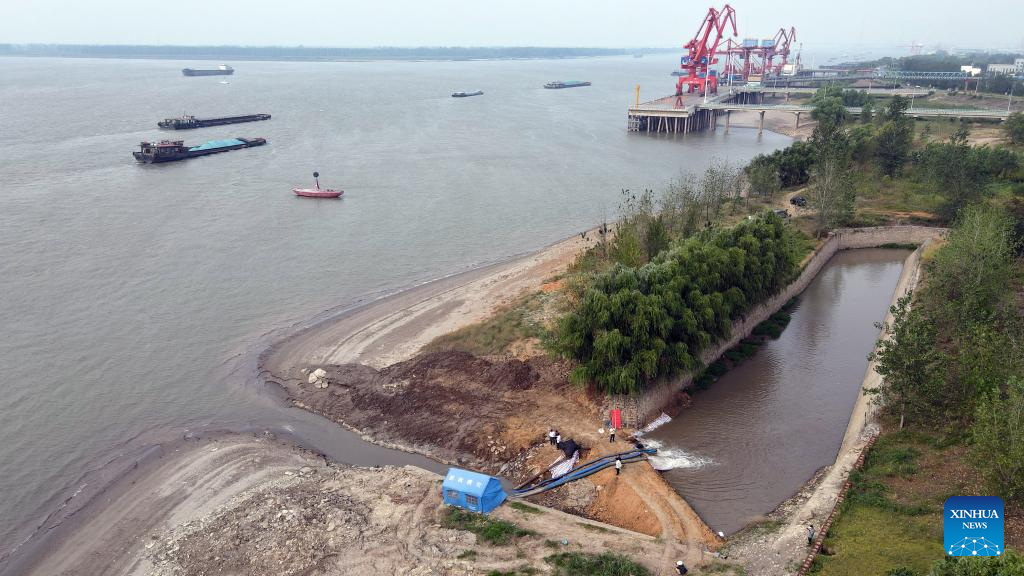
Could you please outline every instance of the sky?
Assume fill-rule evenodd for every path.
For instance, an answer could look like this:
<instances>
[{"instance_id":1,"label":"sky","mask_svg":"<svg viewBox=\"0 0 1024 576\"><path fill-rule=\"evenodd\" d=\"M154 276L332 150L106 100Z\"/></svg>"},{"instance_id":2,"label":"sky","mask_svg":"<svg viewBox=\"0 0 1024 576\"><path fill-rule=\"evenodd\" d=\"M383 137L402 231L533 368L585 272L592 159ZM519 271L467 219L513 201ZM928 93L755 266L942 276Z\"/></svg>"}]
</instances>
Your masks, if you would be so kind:
<instances>
[{"instance_id":1,"label":"sky","mask_svg":"<svg viewBox=\"0 0 1024 576\"><path fill-rule=\"evenodd\" d=\"M677 47L693 36L709 6L708 0L521 0L507 1L481 0L183 0L0 0L0 43L139 44L283 46L516 46ZM984 0L968 3L945 0L867 0L838 2L823 0L733 0L741 36L771 36L781 27L796 26L798 39L807 48L837 47L894 48L917 42L928 48L982 48L1024 50L1024 0Z\"/></svg>"}]
</instances>

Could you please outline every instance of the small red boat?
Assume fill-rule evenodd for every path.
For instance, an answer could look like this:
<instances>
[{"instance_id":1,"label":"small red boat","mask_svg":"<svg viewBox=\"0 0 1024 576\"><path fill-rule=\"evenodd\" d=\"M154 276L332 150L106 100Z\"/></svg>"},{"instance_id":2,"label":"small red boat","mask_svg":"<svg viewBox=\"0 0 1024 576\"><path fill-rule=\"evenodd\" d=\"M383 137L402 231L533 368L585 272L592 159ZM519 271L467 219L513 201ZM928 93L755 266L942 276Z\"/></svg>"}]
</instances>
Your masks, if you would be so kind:
<instances>
[{"instance_id":1,"label":"small red boat","mask_svg":"<svg viewBox=\"0 0 1024 576\"><path fill-rule=\"evenodd\" d=\"M338 198L344 193L343 190L325 189L321 189L319 186L318 179L319 173L314 171L313 175L316 182L316 186L314 189L302 188L294 188L293 193L298 196L302 197L325 198Z\"/></svg>"}]
</instances>

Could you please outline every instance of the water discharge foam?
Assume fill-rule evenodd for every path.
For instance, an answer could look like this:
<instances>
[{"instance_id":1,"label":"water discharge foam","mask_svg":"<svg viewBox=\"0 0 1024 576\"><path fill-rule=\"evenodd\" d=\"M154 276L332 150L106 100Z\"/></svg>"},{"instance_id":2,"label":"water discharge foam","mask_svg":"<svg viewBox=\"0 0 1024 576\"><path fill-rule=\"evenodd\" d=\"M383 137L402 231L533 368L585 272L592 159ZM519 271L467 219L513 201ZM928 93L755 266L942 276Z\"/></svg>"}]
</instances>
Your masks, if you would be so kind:
<instances>
[{"instance_id":1,"label":"water discharge foam","mask_svg":"<svg viewBox=\"0 0 1024 576\"><path fill-rule=\"evenodd\" d=\"M658 449L658 454L648 457L653 467L658 470L665 470L686 468L687 469L699 469L715 463L710 458L690 453L680 448L663 448L663 442L655 440L645 440L646 446Z\"/></svg>"}]
</instances>

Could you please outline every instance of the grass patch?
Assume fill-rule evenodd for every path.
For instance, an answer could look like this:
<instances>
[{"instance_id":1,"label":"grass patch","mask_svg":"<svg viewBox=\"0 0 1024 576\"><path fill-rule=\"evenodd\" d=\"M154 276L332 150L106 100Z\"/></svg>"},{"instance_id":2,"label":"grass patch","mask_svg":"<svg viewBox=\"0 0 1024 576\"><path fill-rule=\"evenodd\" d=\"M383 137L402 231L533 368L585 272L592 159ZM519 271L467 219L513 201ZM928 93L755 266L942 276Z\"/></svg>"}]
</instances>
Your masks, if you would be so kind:
<instances>
[{"instance_id":1,"label":"grass patch","mask_svg":"<svg viewBox=\"0 0 1024 576\"><path fill-rule=\"evenodd\" d=\"M933 517L895 515L890 511L871 506L858 505L846 510L833 525L823 545L836 552L830 556L819 556L815 562L817 574L832 576L861 576L867 574L884 574L891 568L905 566L919 574L926 574L933 561L943 558L942 512Z\"/></svg>"},{"instance_id":2,"label":"grass patch","mask_svg":"<svg viewBox=\"0 0 1024 576\"><path fill-rule=\"evenodd\" d=\"M757 535L765 535L777 532L784 524L781 520L769 519L770 520L765 520L754 525L749 528L749 533Z\"/></svg>"},{"instance_id":3,"label":"grass patch","mask_svg":"<svg viewBox=\"0 0 1024 576\"><path fill-rule=\"evenodd\" d=\"M480 356L501 354L507 351L511 343L528 338L543 338L545 331L541 318L547 294L537 292L526 296L510 305L503 308L484 321L464 327L438 337L424 347L424 352L433 352L455 350L467 352Z\"/></svg>"},{"instance_id":4,"label":"grass patch","mask_svg":"<svg viewBox=\"0 0 1024 576\"><path fill-rule=\"evenodd\" d=\"M886 243L879 246L879 248L890 249L897 249L916 250L919 246L919 244L913 243L900 243L894 242L892 243Z\"/></svg>"},{"instance_id":5,"label":"grass patch","mask_svg":"<svg viewBox=\"0 0 1024 576\"><path fill-rule=\"evenodd\" d=\"M522 537L536 535L537 533L531 530L521 528L512 523L500 520L492 519L484 515L466 511L456 508L448 508L442 521L442 525L446 528L469 531L477 535L478 541L498 546L511 544L515 540Z\"/></svg>"},{"instance_id":6,"label":"grass patch","mask_svg":"<svg viewBox=\"0 0 1024 576\"><path fill-rule=\"evenodd\" d=\"M815 560L813 573L830 576L840 576L870 574L885 575L903 567L916 576L928 574L933 562L943 559L943 503L947 496L964 493L962 473L948 470L963 452L966 439L961 431L930 431L912 430L894 431L890 429L881 435L867 455L863 468L850 474L851 488L840 509L840 514L826 536L824 546L832 555L819 555Z\"/></svg>"},{"instance_id":7,"label":"grass patch","mask_svg":"<svg viewBox=\"0 0 1024 576\"><path fill-rule=\"evenodd\" d=\"M700 574L719 574L725 576L747 576L746 568L742 565L723 562L716 560L701 567Z\"/></svg>"},{"instance_id":8,"label":"grass patch","mask_svg":"<svg viewBox=\"0 0 1024 576\"><path fill-rule=\"evenodd\" d=\"M477 556L477 552L474 550L465 550L457 556L458 559L469 560L475 560Z\"/></svg>"},{"instance_id":9,"label":"grass patch","mask_svg":"<svg viewBox=\"0 0 1024 576\"><path fill-rule=\"evenodd\" d=\"M578 522L577 524L586 530L601 533L610 533L610 530L602 526L594 525L587 523Z\"/></svg>"},{"instance_id":10,"label":"grass patch","mask_svg":"<svg viewBox=\"0 0 1024 576\"><path fill-rule=\"evenodd\" d=\"M650 570L622 555L608 552L599 555L576 552L568 552L547 556L544 561L553 567L553 576L651 576Z\"/></svg>"},{"instance_id":11,"label":"grass patch","mask_svg":"<svg viewBox=\"0 0 1024 576\"><path fill-rule=\"evenodd\" d=\"M548 539L544 541L544 545L549 548L556 549L560 548L561 547L561 543L555 540Z\"/></svg>"},{"instance_id":12,"label":"grass patch","mask_svg":"<svg viewBox=\"0 0 1024 576\"><path fill-rule=\"evenodd\" d=\"M538 570L528 565L524 565L511 571L506 571L492 570L487 572L487 576L531 576L538 573Z\"/></svg>"},{"instance_id":13,"label":"grass patch","mask_svg":"<svg viewBox=\"0 0 1024 576\"><path fill-rule=\"evenodd\" d=\"M541 509L531 506L521 502L514 501L508 504L512 509L528 514L538 515L545 513Z\"/></svg>"}]
</instances>

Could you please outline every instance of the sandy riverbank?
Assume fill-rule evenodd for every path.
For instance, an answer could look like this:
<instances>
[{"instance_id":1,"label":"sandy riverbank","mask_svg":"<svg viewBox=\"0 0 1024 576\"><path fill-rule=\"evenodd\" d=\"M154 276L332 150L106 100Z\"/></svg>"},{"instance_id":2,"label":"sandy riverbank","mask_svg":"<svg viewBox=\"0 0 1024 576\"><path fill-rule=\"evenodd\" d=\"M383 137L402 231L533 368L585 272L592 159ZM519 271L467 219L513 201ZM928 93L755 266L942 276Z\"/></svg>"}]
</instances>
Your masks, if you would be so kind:
<instances>
[{"instance_id":1,"label":"sandy riverbank","mask_svg":"<svg viewBox=\"0 0 1024 576\"><path fill-rule=\"evenodd\" d=\"M809 112L801 115L799 128L796 124L796 113L769 111L765 113L764 124L765 130L788 136L797 140L806 140L810 138L817 123L811 119ZM733 111L731 114L730 125L735 127L758 128L759 122L759 113L755 111ZM724 129L725 120L724 116L719 118L719 129Z\"/></svg>"},{"instance_id":2,"label":"sandy riverbank","mask_svg":"<svg viewBox=\"0 0 1024 576\"><path fill-rule=\"evenodd\" d=\"M320 575L437 574L465 575L530 566L541 569L544 557L562 551L598 553L611 549L622 551L654 569L664 547L652 537L605 526L541 507L525 512L503 507L493 515L537 533L507 546L478 545L473 533L441 527L440 476L414 467L357 468L330 464L322 457L284 444L270 437L231 435L180 443L158 461L134 471L107 499L111 503L80 523L64 537L53 541L46 555L21 573L29 575L196 576L207 574Z\"/></svg>"}]
</instances>

